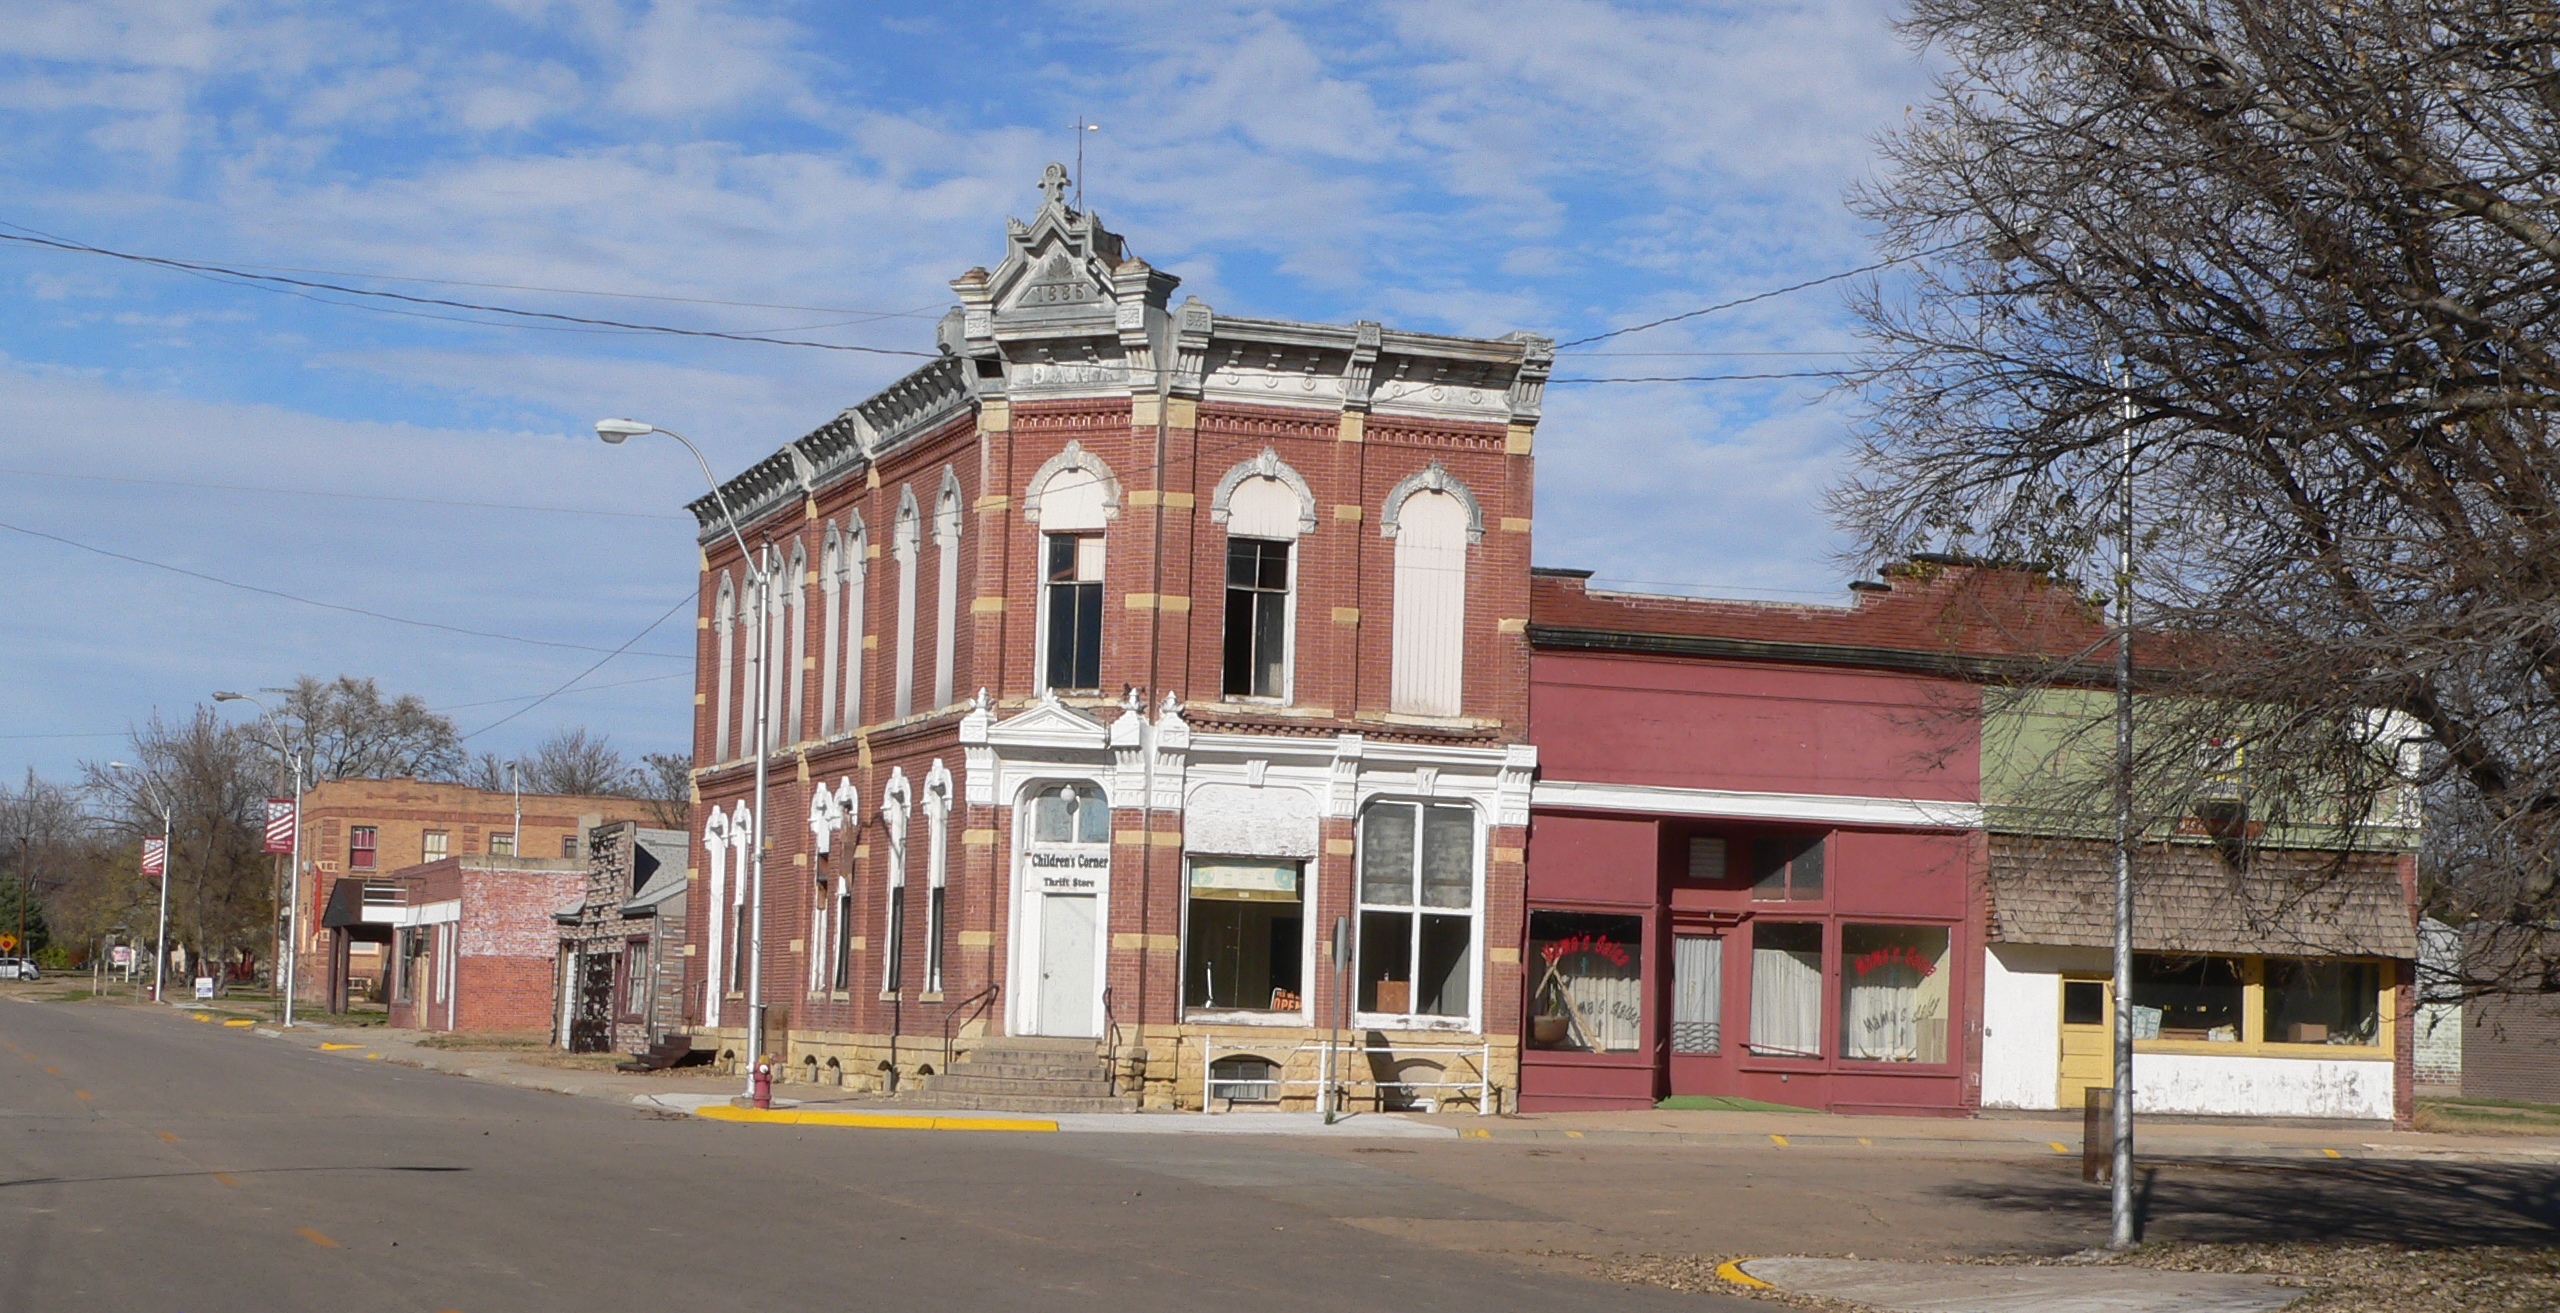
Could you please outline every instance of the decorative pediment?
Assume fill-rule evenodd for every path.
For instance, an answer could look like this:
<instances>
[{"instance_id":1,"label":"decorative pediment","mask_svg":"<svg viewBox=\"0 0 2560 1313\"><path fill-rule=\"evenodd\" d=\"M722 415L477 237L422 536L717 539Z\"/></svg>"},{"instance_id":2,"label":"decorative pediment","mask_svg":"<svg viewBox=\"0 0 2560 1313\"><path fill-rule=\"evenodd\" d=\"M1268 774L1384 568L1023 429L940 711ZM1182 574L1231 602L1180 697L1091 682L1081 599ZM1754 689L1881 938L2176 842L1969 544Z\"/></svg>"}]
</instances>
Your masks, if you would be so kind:
<instances>
[{"instance_id":1,"label":"decorative pediment","mask_svg":"<svg viewBox=\"0 0 2560 1313\"><path fill-rule=\"evenodd\" d=\"M986 732L989 744L1000 750L1035 749L1101 752L1109 746L1109 731L1104 724L1057 700L1054 695L1046 695L1021 714L991 725Z\"/></svg>"}]
</instances>

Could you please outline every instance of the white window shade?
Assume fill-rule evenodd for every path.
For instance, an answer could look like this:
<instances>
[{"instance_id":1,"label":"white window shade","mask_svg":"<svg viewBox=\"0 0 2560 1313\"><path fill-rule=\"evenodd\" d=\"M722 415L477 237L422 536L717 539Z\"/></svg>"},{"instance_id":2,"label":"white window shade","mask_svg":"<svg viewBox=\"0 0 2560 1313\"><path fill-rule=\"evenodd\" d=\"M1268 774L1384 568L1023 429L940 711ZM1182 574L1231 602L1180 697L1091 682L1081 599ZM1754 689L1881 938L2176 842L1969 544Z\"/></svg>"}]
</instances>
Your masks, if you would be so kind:
<instances>
[{"instance_id":1,"label":"white window shade","mask_svg":"<svg viewBox=\"0 0 2560 1313\"><path fill-rule=\"evenodd\" d=\"M1046 533L1099 531L1104 528L1108 507L1109 489L1096 470L1080 467L1062 470L1051 477L1039 492L1038 526Z\"/></svg>"},{"instance_id":2,"label":"white window shade","mask_svg":"<svg viewBox=\"0 0 2560 1313\"><path fill-rule=\"evenodd\" d=\"M1231 536L1279 540L1295 540L1301 530L1301 503L1296 491L1278 479L1258 476L1245 479L1236 486L1230 498L1227 531Z\"/></svg>"},{"instance_id":3,"label":"white window shade","mask_svg":"<svg viewBox=\"0 0 2560 1313\"><path fill-rule=\"evenodd\" d=\"M1448 493L1425 491L1410 495L1400 508L1394 571L1395 593L1392 640L1391 710L1401 714L1448 717L1461 715L1468 517L1464 504Z\"/></svg>"}]
</instances>

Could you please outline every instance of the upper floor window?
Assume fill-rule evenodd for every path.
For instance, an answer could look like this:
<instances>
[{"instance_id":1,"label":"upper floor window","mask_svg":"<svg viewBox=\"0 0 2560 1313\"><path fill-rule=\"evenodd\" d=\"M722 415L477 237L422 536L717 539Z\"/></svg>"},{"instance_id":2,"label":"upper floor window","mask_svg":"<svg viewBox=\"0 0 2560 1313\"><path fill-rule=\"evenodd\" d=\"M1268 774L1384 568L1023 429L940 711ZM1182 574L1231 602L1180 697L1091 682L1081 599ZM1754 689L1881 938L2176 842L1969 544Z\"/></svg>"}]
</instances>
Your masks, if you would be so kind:
<instances>
[{"instance_id":1,"label":"upper floor window","mask_svg":"<svg viewBox=\"0 0 2560 1313\"><path fill-rule=\"evenodd\" d=\"M351 869L374 869L377 864L377 826L352 826L349 831L348 852L348 864Z\"/></svg>"},{"instance_id":2,"label":"upper floor window","mask_svg":"<svg viewBox=\"0 0 2560 1313\"><path fill-rule=\"evenodd\" d=\"M1468 546L1481 534L1481 516L1471 494L1437 462L1400 483L1389 497L1381 531L1396 540L1389 707L1396 713L1433 717L1461 715Z\"/></svg>"},{"instance_id":3,"label":"upper floor window","mask_svg":"<svg viewBox=\"0 0 2560 1313\"><path fill-rule=\"evenodd\" d=\"M1235 537L1229 540L1227 566L1223 693L1231 697L1283 698L1287 696L1288 638L1292 543Z\"/></svg>"},{"instance_id":4,"label":"upper floor window","mask_svg":"<svg viewBox=\"0 0 2560 1313\"><path fill-rule=\"evenodd\" d=\"M486 849L488 855L499 856L515 856L515 835L510 832L494 832L487 836Z\"/></svg>"},{"instance_id":5,"label":"upper floor window","mask_svg":"<svg viewBox=\"0 0 2560 1313\"><path fill-rule=\"evenodd\" d=\"M1104 540L1101 534L1049 534L1045 540L1043 685L1061 691L1099 691L1101 662Z\"/></svg>"},{"instance_id":6,"label":"upper floor window","mask_svg":"<svg viewBox=\"0 0 2560 1313\"><path fill-rule=\"evenodd\" d=\"M450 851L449 832L441 830L426 830L422 836L422 861L433 862L442 860L448 856Z\"/></svg>"}]
</instances>

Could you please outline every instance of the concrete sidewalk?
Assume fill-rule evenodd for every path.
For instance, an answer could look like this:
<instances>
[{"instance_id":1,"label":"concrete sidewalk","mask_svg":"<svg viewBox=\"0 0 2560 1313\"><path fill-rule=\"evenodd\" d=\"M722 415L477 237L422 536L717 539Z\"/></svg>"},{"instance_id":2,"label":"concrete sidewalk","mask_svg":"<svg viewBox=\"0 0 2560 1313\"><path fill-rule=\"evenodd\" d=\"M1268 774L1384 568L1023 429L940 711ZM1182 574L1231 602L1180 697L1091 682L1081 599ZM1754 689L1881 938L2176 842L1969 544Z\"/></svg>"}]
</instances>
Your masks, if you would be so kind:
<instances>
[{"instance_id":1,"label":"concrete sidewalk","mask_svg":"<svg viewBox=\"0 0 2560 1313\"><path fill-rule=\"evenodd\" d=\"M1737 1284L1826 1297L1899 1313L2257 1313L2284 1308L2305 1293L2269 1277L2078 1265L1994 1266L1806 1258L1758 1258L1728 1264L1719 1273Z\"/></svg>"},{"instance_id":2,"label":"concrete sidewalk","mask_svg":"<svg viewBox=\"0 0 2560 1313\"><path fill-rule=\"evenodd\" d=\"M775 1097L769 1111L737 1106L732 1097L685 1093L654 1093L634 1096L640 1106L735 1122L916 1130L967 1130L1126 1134L1313 1136L1334 1139L1454 1139L1458 1134L1449 1128L1422 1124L1397 1114L1357 1114L1341 1117L1329 1125L1316 1113L1254 1113L1218 1115L1179 1112L1030 1114L940 1109L873 1097L801 1098Z\"/></svg>"},{"instance_id":3,"label":"concrete sidewalk","mask_svg":"<svg viewBox=\"0 0 2560 1313\"><path fill-rule=\"evenodd\" d=\"M1654 1109L1622 1112L1530 1113L1483 1119L1465 1113L1410 1115L1414 1120L1444 1125L1465 1138L1603 1143L1675 1143L1723 1147L1830 1148L1946 1153L1950 1150L2005 1157L2078 1156L2082 1124L2078 1117L2009 1116L1964 1118L1835 1115L1809 1111L1718 1111ZM2463 1135L2395 1130L2378 1124L2284 1125L2252 1121L2199 1121L2137 1118L2136 1148L2144 1157L2178 1159L2337 1159L2560 1163L2560 1137Z\"/></svg>"}]
</instances>

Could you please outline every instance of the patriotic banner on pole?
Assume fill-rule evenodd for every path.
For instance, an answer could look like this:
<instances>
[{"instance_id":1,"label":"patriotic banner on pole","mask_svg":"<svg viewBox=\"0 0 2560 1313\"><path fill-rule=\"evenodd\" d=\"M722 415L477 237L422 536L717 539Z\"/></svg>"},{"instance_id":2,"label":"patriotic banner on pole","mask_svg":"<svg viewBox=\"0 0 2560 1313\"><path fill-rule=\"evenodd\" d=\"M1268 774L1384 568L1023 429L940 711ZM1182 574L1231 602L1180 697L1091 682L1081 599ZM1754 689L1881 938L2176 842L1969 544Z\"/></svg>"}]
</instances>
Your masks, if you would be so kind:
<instances>
[{"instance_id":1,"label":"patriotic banner on pole","mask_svg":"<svg viewBox=\"0 0 2560 1313\"><path fill-rule=\"evenodd\" d=\"M147 876L159 876L165 874L167 843L166 837L145 837L143 843L140 874Z\"/></svg>"},{"instance_id":2,"label":"patriotic banner on pole","mask_svg":"<svg viewBox=\"0 0 2560 1313\"><path fill-rule=\"evenodd\" d=\"M289 854L294 851L295 807L294 799L269 798L266 804L267 810L264 851L271 854Z\"/></svg>"}]
</instances>

